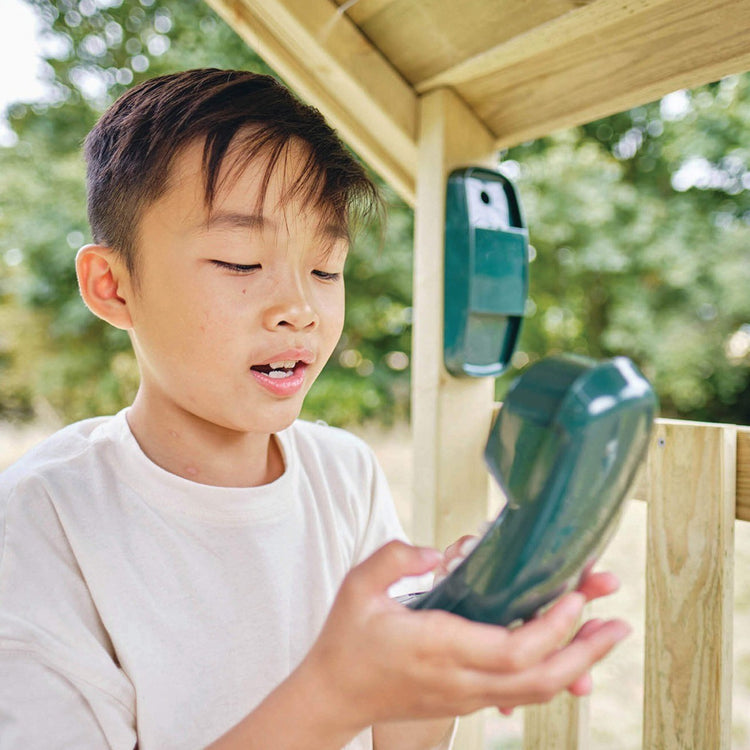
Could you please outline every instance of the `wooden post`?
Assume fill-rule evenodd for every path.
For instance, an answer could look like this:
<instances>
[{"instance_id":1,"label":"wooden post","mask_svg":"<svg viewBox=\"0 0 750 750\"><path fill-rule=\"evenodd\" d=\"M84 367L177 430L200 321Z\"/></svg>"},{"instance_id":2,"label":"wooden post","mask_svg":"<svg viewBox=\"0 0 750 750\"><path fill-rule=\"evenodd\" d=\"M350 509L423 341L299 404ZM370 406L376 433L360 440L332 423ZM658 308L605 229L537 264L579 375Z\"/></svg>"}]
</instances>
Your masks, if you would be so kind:
<instances>
[{"instance_id":1,"label":"wooden post","mask_svg":"<svg viewBox=\"0 0 750 750\"><path fill-rule=\"evenodd\" d=\"M412 375L412 425L414 448L413 536L416 542L443 548L463 534L475 532L488 515L488 473L482 462L482 456L492 417L494 385L491 379L461 379L450 376L443 366L443 259L446 179L452 168L470 164L496 165L492 136L450 89L439 89L420 98L420 127L418 147L417 198L415 217L414 316ZM551 744L535 746L535 750L561 750L562 746L554 744L554 737L578 735L585 723L586 702L561 698L559 702L535 710L534 731L550 738ZM454 750L480 750L483 746L483 727L481 713L460 722ZM574 750L578 745L568 744L564 750Z\"/></svg>"},{"instance_id":2,"label":"wooden post","mask_svg":"<svg viewBox=\"0 0 750 750\"><path fill-rule=\"evenodd\" d=\"M472 164L492 164L494 139L451 90L441 89L421 97L415 223L414 294L414 321L412 355L412 429L414 449L413 537L418 543L434 545L442 549L463 534L476 532L487 515L488 474L482 462L482 452L489 430L494 391L492 379L458 379L449 375L443 366L443 260L446 180L449 172L455 167ZM481 715L461 720L455 750L480 750L483 743Z\"/></svg>"},{"instance_id":3,"label":"wooden post","mask_svg":"<svg viewBox=\"0 0 750 750\"><path fill-rule=\"evenodd\" d=\"M647 500L648 506L646 589L646 633L643 749L648 750L691 750L695 748L731 749L732 630L733 598L733 550L736 479L736 428L731 426L662 421L657 426L649 455Z\"/></svg>"},{"instance_id":4,"label":"wooden post","mask_svg":"<svg viewBox=\"0 0 750 750\"><path fill-rule=\"evenodd\" d=\"M530 706L524 710L524 725L523 746L525 750L584 750L588 745L588 699L575 697L566 692L558 695L548 704L541 706Z\"/></svg>"},{"instance_id":5,"label":"wooden post","mask_svg":"<svg viewBox=\"0 0 750 750\"><path fill-rule=\"evenodd\" d=\"M447 176L452 169L461 165L493 163L493 138L452 91L442 89L421 97L417 185L417 207L415 213L414 312L412 379L412 427L414 443L414 536L421 543L445 546L462 534L475 532L487 515L488 475L482 461L482 455L491 420L494 388L493 379L455 378L448 374L443 365L443 300L445 193Z\"/></svg>"}]
</instances>

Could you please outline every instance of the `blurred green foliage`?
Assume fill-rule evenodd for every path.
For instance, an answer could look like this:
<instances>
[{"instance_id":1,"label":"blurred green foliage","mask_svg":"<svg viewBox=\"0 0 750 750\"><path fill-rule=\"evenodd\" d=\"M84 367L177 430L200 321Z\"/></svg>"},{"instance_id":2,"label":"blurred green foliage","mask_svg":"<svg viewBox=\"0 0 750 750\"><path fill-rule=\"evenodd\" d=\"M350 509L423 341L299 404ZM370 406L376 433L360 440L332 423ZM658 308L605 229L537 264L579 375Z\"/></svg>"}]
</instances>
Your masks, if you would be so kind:
<instances>
[{"instance_id":1,"label":"blurred green foliage","mask_svg":"<svg viewBox=\"0 0 750 750\"><path fill-rule=\"evenodd\" d=\"M517 147L504 154L501 166L519 185L535 252L528 314L514 362L517 368L545 354L564 350L603 356L624 353L635 359L656 384L665 414L717 421L750 423L750 92L750 77L736 76L691 92L679 92L655 103ZM106 106L132 83L166 72L200 66L239 67L268 73L268 68L202 0L28 0L44 23L47 96L44 102L12 105L8 114L17 142L0 149L0 417L23 419L50 405L65 421L114 411L132 399L138 384L137 369L126 335L98 321L85 309L77 293L73 265L75 251L90 238L85 215L84 167L80 151L83 138ZM386 422L407 415L409 390L412 212L384 185L390 216L382 248L379 227L368 228L358 239L347 268L347 321L342 342L306 401L305 415L338 424L373 418ZM501 397L516 369L497 382Z\"/></svg>"},{"instance_id":2,"label":"blurred green foliage","mask_svg":"<svg viewBox=\"0 0 750 750\"><path fill-rule=\"evenodd\" d=\"M750 75L732 77L691 92L679 92L657 102L520 147L508 153L518 177L536 255L531 274L531 303L516 361L518 365L549 352L567 350L598 356L626 354L639 362L657 388L665 414L695 419L750 423L750 117Z\"/></svg>"}]
</instances>

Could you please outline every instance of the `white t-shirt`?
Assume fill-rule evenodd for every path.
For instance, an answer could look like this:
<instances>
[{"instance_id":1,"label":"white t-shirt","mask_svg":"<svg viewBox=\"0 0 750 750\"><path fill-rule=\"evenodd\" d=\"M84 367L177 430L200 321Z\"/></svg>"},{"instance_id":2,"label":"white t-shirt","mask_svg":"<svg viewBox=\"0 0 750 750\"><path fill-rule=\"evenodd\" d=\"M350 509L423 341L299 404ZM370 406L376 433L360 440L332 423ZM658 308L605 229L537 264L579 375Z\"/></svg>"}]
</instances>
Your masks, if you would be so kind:
<instances>
[{"instance_id":1,"label":"white t-shirt","mask_svg":"<svg viewBox=\"0 0 750 750\"><path fill-rule=\"evenodd\" d=\"M371 451L355 436L336 428L299 421L277 435L285 458L285 473L271 484L250 488L223 488L197 484L161 469L144 455L130 431L123 411L113 417L85 420L59 431L0 476L0 746L2 750L62 748L132 750L198 749L210 743L241 719L297 666L319 633L342 579L350 569L390 539L403 537L383 475ZM348 746L358 750L372 747L369 730Z\"/></svg>"}]
</instances>

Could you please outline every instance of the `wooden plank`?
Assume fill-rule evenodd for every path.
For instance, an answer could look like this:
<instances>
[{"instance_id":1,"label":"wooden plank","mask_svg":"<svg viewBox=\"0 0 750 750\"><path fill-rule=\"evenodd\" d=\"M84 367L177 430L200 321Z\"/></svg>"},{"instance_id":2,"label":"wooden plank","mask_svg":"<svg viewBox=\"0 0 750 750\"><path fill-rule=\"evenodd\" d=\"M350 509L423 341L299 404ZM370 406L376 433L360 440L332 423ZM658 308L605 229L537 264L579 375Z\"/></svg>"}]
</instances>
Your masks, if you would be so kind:
<instances>
[{"instance_id":1,"label":"wooden plank","mask_svg":"<svg viewBox=\"0 0 750 750\"><path fill-rule=\"evenodd\" d=\"M750 427L740 426L735 428L737 432L736 485L736 503L735 516L737 520L750 521ZM640 500L646 500L649 493L649 476L645 465L636 477L629 492L629 497ZM656 419L656 426L674 425L688 427L717 427L718 425L711 423L705 423L682 420ZM651 451L655 450L656 446L652 442Z\"/></svg>"},{"instance_id":2,"label":"wooden plank","mask_svg":"<svg viewBox=\"0 0 750 750\"><path fill-rule=\"evenodd\" d=\"M383 176L408 203L413 204L415 195L417 98L412 89L352 22L331 0L206 0L271 67L305 100L320 109L329 121L369 165Z\"/></svg>"},{"instance_id":3,"label":"wooden plank","mask_svg":"<svg viewBox=\"0 0 750 750\"><path fill-rule=\"evenodd\" d=\"M389 2L381 0L362 0L348 8L347 13L366 35L410 83L421 81L539 26L565 15L582 4L576 0L546 0L542 2L529 2L525 0L504 0L500 2L489 2L485 0L462 0L456 3L443 0L393 0Z\"/></svg>"},{"instance_id":4,"label":"wooden plank","mask_svg":"<svg viewBox=\"0 0 750 750\"><path fill-rule=\"evenodd\" d=\"M562 15L556 15L545 21L531 26L521 33L516 34L431 76L415 82L413 87L420 93L442 86L455 86L522 63L540 52L550 52L555 49L580 42L581 38L590 34L595 28L597 35L605 35L609 27L620 23L624 19L665 2L665 0L598 0L575 6Z\"/></svg>"},{"instance_id":5,"label":"wooden plank","mask_svg":"<svg viewBox=\"0 0 750 750\"><path fill-rule=\"evenodd\" d=\"M492 161L492 138L451 91L438 89L421 100L415 223L414 316L412 375L412 426L414 451L413 536L418 543L435 545L442 549L464 533L474 533L487 514L488 476L482 465L482 448L490 423L493 383L491 379L455 379L445 371L442 354L443 266L445 187L448 172L457 165L469 163L488 163ZM480 714L460 721L455 750L478 750L482 745L483 726Z\"/></svg>"},{"instance_id":6,"label":"wooden plank","mask_svg":"<svg viewBox=\"0 0 750 750\"><path fill-rule=\"evenodd\" d=\"M690 747L729 750L731 739L732 633L733 593L733 538L735 511L736 429L732 426L670 423L658 424L648 462L648 488L645 685L643 747L664 750L683 750Z\"/></svg>"},{"instance_id":7,"label":"wooden plank","mask_svg":"<svg viewBox=\"0 0 750 750\"><path fill-rule=\"evenodd\" d=\"M736 482L737 500L736 517L741 520L750 521L750 427L739 427L737 431L737 478Z\"/></svg>"},{"instance_id":8,"label":"wooden plank","mask_svg":"<svg viewBox=\"0 0 750 750\"><path fill-rule=\"evenodd\" d=\"M335 0L337 4L360 27L369 19L381 12L386 7L398 0Z\"/></svg>"},{"instance_id":9,"label":"wooden plank","mask_svg":"<svg viewBox=\"0 0 750 750\"><path fill-rule=\"evenodd\" d=\"M448 173L459 164L493 163L492 136L482 127L454 94L447 90L439 90L424 97L421 104L417 198L415 217L413 370L412 379L412 425L414 442L415 490L414 501L415 535L420 542L445 546L461 535L475 531L485 519L488 487L487 473L482 464L483 443L490 425L493 384L491 379L454 378L446 372L443 362L443 263L445 207L445 187Z\"/></svg>"},{"instance_id":10,"label":"wooden plank","mask_svg":"<svg viewBox=\"0 0 750 750\"><path fill-rule=\"evenodd\" d=\"M591 121L655 99L673 90L695 86L750 69L750 0L717 0L709 4L702 0L657 0L644 11L621 18L619 23L602 28L590 27L588 33L562 46L531 50L531 55L504 67L488 71L479 77L456 86L457 92L497 136L497 145L503 147L548 134L555 130Z\"/></svg>"},{"instance_id":11,"label":"wooden plank","mask_svg":"<svg viewBox=\"0 0 750 750\"><path fill-rule=\"evenodd\" d=\"M589 744L588 713L588 698L576 698L566 692L558 695L550 703L543 706L530 706L524 710L524 723L523 746L524 750L586 750Z\"/></svg>"}]
</instances>

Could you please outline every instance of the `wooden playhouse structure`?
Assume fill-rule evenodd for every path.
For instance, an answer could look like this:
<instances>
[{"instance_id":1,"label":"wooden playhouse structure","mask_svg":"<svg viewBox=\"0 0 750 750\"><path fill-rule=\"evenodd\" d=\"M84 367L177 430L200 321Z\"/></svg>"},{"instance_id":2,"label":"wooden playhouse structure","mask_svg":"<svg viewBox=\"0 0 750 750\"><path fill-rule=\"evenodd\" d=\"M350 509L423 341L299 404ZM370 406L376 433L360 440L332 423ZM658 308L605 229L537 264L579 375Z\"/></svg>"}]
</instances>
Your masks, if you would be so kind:
<instances>
[{"instance_id":1,"label":"wooden playhouse structure","mask_svg":"<svg viewBox=\"0 0 750 750\"><path fill-rule=\"evenodd\" d=\"M207 0L235 30L306 100L320 109L354 149L415 209L414 309L412 405L416 476L413 512L416 541L441 547L480 524L487 512L488 480L480 459L493 411L493 380L454 379L442 364L442 311L444 198L447 173L459 165L496 163L496 150L651 101L676 89L692 87L750 69L750 0ZM731 738L733 543L735 518L750 521L750 428L659 419L646 466L631 493L648 503L645 683L643 747L649 750L730 750ZM524 736L525 750L580 750L586 746L586 703L563 695L547 706L526 710ZM482 746L480 721L462 720L457 750L479 750Z\"/></svg>"}]
</instances>

